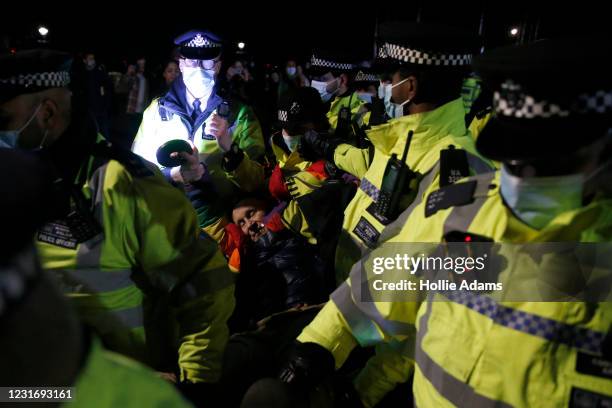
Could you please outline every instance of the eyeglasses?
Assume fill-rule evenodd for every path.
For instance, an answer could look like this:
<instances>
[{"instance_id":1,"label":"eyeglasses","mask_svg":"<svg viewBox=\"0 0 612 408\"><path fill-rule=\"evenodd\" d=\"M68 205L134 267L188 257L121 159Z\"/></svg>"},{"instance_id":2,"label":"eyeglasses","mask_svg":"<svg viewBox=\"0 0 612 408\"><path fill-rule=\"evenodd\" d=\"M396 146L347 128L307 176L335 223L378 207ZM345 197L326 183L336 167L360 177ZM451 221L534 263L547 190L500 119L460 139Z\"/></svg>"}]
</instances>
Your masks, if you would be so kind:
<instances>
[{"instance_id":1,"label":"eyeglasses","mask_svg":"<svg viewBox=\"0 0 612 408\"><path fill-rule=\"evenodd\" d=\"M180 67L192 68L201 67L201 68L209 70L214 68L220 63L220 59L209 60L189 59L183 58L179 60Z\"/></svg>"}]
</instances>

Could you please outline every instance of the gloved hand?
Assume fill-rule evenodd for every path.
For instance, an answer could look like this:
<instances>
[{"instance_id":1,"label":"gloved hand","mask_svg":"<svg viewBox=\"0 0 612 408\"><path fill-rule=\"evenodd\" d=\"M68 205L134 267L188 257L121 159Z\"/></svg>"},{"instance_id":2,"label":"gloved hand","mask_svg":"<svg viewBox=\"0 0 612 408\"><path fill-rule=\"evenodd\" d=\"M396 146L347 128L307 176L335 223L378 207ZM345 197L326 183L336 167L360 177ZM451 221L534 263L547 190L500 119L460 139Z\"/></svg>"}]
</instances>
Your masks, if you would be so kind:
<instances>
[{"instance_id":1,"label":"gloved hand","mask_svg":"<svg viewBox=\"0 0 612 408\"><path fill-rule=\"evenodd\" d=\"M326 134L320 134L313 130L307 130L300 140L300 143L298 147L298 151L303 158L308 161L316 161L323 158L333 162L335 149L342 142L338 139L332 139Z\"/></svg>"},{"instance_id":2,"label":"gloved hand","mask_svg":"<svg viewBox=\"0 0 612 408\"><path fill-rule=\"evenodd\" d=\"M293 199L296 199L310 193L322 185L324 180L321 180L314 175L314 174L307 171L303 171L299 173L286 179L285 183L287 190Z\"/></svg>"},{"instance_id":3,"label":"gloved hand","mask_svg":"<svg viewBox=\"0 0 612 408\"><path fill-rule=\"evenodd\" d=\"M218 384L204 383L192 383L188 381L177 383L177 388L185 398L191 402L194 406L199 408L214 407L218 407L221 400L220 386Z\"/></svg>"},{"instance_id":4,"label":"gloved hand","mask_svg":"<svg viewBox=\"0 0 612 408\"><path fill-rule=\"evenodd\" d=\"M335 366L334 359L331 353L320 345L313 343L302 343L296 342L289 354L288 361L281 370L279 377L281 381L300 388L304 391L308 391L314 389L319 384L327 380L333 375Z\"/></svg>"},{"instance_id":5,"label":"gloved hand","mask_svg":"<svg viewBox=\"0 0 612 408\"><path fill-rule=\"evenodd\" d=\"M334 378L332 383L334 407L341 408L362 408L364 406L352 382L349 378L343 376Z\"/></svg>"},{"instance_id":6,"label":"gloved hand","mask_svg":"<svg viewBox=\"0 0 612 408\"><path fill-rule=\"evenodd\" d=\"M189 142L192 148L192 153L184 152L174 152L170 154L170 157L175 158L179 157L183 165L172 168L170 173L173 181L184 184L189 184L199 180L204 176L206 169L203 163L200 163L198 150L192 142Z\"/></svg>"}]
</instances>

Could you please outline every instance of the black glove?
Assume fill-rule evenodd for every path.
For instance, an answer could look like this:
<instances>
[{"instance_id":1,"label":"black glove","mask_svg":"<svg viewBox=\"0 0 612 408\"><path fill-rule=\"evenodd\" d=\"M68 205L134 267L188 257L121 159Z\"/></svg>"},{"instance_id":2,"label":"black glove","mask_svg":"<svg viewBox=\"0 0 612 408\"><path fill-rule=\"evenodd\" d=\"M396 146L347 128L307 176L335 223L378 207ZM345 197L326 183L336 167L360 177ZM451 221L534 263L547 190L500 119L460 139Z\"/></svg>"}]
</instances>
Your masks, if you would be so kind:
<instances>
[{"instance_id":1,"label":"black glove","mask_svg":"<svg viewBox=\"0 0 612 408\"><path fill-rule=\"evenodd\" d=\"M221 394L220 389L218 384L204 383L194 383L187 381L176 384L178 389L184 397L192 403L196 407L214 407L221 406L219 403Z\"/></svg>"},{"instance_id":2,"label":"black glove","mask_svg":"<svg viewBox=\"0 0 612 408\"><path fill-rule=\"evenodd\" d=\"M290 352L288 361L281 370L279 377L281 381L306 391L312 390L319 384L330 378L333 375L335 366L334 359L331 353L320 345L313 343L302 343L296 342Z\"/></svg>"},{"instance_id":3,"label":"black glove","mask_svg":"<svg viewBox=\"0 0 612 408\"><path fill-rule=\"evenodd\" d=\"M237 169L241 163L244 157L244 153L236 143L232 143L230 150L224 153L222 161L222 166L223 170L227 172L231 172Z\"/></svg>"},{"instance_id":4,"label":"black glove","mask_svg":"<svg viewBox=\"0 0 612 408\"><path fill-rule=\"evenodd\" d=\"M336 377L333 382L334 407L341 408L364 408L363 404L357 392L354 387L353 383L348 377Z\"/></svg>"},{"instance_id":5,"label":"black glove","mask_svg":"<svg viewBox=\"0 0 612 408\"><path fill-rule=\"evenodd\" d=\"M337 146L342 143L340 139L332 139L326 134L320 134L313 130L309 130L304 133L301 139L298 147L298 151L305 160L312 161L316 161L320 159L324 159L333 162L334 158L334 152Z\"/></svg>"}]
</instances>

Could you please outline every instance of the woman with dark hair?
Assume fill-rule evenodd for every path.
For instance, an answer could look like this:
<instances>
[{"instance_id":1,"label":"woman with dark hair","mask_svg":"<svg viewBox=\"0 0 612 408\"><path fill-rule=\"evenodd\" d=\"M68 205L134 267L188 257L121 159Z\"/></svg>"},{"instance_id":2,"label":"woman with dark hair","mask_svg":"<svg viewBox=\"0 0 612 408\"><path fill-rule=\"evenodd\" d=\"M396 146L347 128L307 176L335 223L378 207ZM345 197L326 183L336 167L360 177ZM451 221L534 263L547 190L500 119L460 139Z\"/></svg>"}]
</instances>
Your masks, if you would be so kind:
<instances>
[{"instance_id":1,"label":"woman with dark hair","mask_svg":"<svg viewBox=\"0 0 612 408\"><path fill-rule=\"evenodd\" d=\"M168 59L164 65L162 73L162 77L163 79L159 85L157 90L155 93L155 97L160 97L166 94L170 88L170 86L180 73L179 66L177 61L173 59Z\"/></svg>"}]
</instances>

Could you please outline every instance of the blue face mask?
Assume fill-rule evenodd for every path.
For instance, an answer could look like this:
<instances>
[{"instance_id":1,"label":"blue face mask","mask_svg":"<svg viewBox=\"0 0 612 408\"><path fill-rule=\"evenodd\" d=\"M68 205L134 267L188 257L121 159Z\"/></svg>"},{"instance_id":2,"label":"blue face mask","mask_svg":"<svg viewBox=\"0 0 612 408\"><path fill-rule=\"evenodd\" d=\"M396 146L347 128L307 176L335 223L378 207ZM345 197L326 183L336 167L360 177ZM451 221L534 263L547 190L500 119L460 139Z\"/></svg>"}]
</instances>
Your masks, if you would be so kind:
<instances>
[{"instance_id":1,"label":"blue face mask","mask_svg":"<svg viewBox=\"0 0 612 408\"><path fill-rule=\"evenodd\" d=\"M372 97L373 97L370 93L364 92L358 92L360 93L356 93L356 95L358 98L366 103L371 103L372 101Z\"/></svg>"},{"instance_id":2,"label":"blue face mask","mask_svg":"<svg viewBox=\"0 0 612 408\"><path fill-rule=\"evenodd\" d=\"M0 131L0 148L16 148L18 143L19 136L28 126L33 120L43 104L39 104L35 111L21 128L17 130ZM41 143L41 147L46 139L47 133L46 131Z\"/></svg>"},{"instance_id":3,"label":"blue face mask","mask_svg":"<svg viewBox=\"0 0 612 408\"><path fill-rule=\"evenodd\" d=\"M298 135L294 136L285 136L283 133L283 137L285 144L288 148L290 152L293 152L297 150L301 136Z\"/></svg>"},{"instance_id":4,"label":"blue face mask","mask_svg":"<svg viewBox=\"0 0 612 408\"><path fill-rule=\"evenodd\" d=\"M524 222L534 228L541 229L547 225L558 215L564 212L573 210L582 206L583 188L586 177L582 174L577 174L549 177L527 177L523 178L515 176L509 173L504 165L501 170L500 186L503 199L516 216Z\"/></svg>"}]
</instances>

